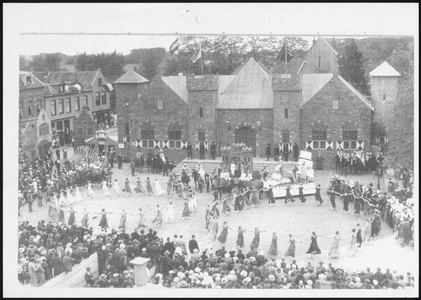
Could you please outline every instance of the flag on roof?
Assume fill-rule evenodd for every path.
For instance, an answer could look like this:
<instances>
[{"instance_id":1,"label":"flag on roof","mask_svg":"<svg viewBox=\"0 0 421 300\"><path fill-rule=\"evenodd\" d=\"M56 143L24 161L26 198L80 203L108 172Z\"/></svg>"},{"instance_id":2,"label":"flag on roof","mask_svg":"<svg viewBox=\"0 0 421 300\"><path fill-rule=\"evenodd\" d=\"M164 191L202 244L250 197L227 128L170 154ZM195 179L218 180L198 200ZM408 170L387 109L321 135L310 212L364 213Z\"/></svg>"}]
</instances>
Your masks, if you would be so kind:
<instances>
[{"instance_id":1,"label":"flag on roof","mask_svg":"<svg viewBox=\"0 0 421 300\"><path fill-rule=\"evenodd\" d=\"M169 49L169 53L172 54L176 52L178 50L179 46L179 38L177 38L171 45Z\"/></svg>"},{"instance_id":2,"label":"flag on roof","mask_svg":"<svg viewBox=\"0 0 421 300\"><path fill-rule=\"evenodd\" d=\"M292 60L293 56L291 51L288 46L287 46L285 42L277 58L278 60L283 61L290 62Z\"/></svg>"},{"instance_id":3,"label":"flag on roof","mask_svg":"<svg viewBox=\"0 0 421 300\"><path fill-rule=\"evenodd\" d=\"M199 40L199 49L200 50L196 51L195 52L191 58L192 62L195 63L201 58L201 44Z\"/></svg>"}]
</instances>

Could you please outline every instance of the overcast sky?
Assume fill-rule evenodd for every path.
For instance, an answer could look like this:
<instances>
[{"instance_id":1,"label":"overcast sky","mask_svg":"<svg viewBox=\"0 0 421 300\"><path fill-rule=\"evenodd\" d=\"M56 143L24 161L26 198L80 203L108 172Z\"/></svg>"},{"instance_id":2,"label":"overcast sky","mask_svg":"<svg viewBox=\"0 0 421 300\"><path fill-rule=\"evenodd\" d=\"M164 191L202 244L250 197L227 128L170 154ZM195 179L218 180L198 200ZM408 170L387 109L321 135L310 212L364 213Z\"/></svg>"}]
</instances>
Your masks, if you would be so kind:
<instances>
[{"instance_id":1,"label":"overcast sky","mask_svg":"<svg viewBox=\"0 0 421 300\"><path fill-rule=\"evenodd\" d=\"M418 33L418 4L330 4L312 4L308 3L292 4L260 4L215 3L201 4L197 3L165 4L57 4L46 3L42 4L4 4L4 33L17 41L20 55L33 55L42 52L59 52L71 55L84 52L90 53L111 52L115 50L126 55L131 49L157 47L168 47L175 40L176 36L122 36L100 35L95 36L71 35L20 35L24 33L173 33L206 33L267 34L271 32L275 34L330 34L339 35L348 34L413 35ZM307 37L310 41L314 37Z\"/></svg>"}]
</instances>

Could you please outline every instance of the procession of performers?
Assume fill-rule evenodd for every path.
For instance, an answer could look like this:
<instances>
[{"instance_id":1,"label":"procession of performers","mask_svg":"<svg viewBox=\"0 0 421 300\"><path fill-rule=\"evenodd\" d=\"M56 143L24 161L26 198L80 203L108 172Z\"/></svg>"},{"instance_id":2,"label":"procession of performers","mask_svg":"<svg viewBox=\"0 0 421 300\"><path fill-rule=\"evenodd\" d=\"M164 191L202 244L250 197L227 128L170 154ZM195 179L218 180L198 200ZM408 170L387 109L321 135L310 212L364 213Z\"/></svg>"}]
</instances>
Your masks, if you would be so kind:
<instances>
[{"instance_id":1,"label":"procession of performers","mask_svg":"<svg viewBox=\"0 0 421 300\"><path fill-rule=\"evenodd\" d=\"M367 174L373 172L379 173L381 175L384 173L383 158L381 151L375 156L370 152L365 153L363 150L355 151L351 153L341 150L336 152L334 157L336 172L343 176L347 176L348 174L357 175Z\"/></svg>"}]
</instances>

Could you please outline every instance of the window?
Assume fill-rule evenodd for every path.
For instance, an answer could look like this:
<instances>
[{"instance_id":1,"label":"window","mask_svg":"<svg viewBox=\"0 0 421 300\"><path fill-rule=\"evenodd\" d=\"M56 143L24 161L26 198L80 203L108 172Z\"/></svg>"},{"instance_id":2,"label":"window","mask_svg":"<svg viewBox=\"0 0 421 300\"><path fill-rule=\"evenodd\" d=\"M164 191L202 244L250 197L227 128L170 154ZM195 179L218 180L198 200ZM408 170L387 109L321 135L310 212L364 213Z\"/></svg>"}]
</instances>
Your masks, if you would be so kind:
<instances>
[{"instance_id":1,"label":"window","mask_svg":"<svg viewBox=\"0 0 421 300\"><path fill-rule=\"evenodd\" d=\"M93 128L87 128L87 135L93 135L94 131L93 132Z\"/></svg>"},{"instance_id":2,"label":"window","mask_svg":"<svg viewBox=\"0 0 421 300\"><path fill-rule=\"evenodd\" d=\"M141 139L143 140L152 139L153 141L154 137L154 131L152 130L142 130L141 133Z\"/></svg>"},{"instance_id":3,"label":"window","mask_svg":"<svg viewBox=\"0 0 421 300\"><path fill-rule=\"evenodd\" d=\"M94 93L97 95L95 97L96 103L97 106L101 105L100 100L100 93L98 92Z\"/></svg>"},{"instance_id":4,"label":"window","mask_svg":"<svg viewBox=\"0 0 421 300\"><path fill-rule=\"evenodd\" d=\"M200 107L199 112L200 117L203 117L203 107Z\"/></svg>"},{"instance_id":5,"label":"window","mask_svg":"<svg viewBox=\"0 0 421 300\"><path fill-rule=\"evenodd\" d=\"M98 86L101 86L102 84L102 78L98 78Z\"/></svg>"},{"instance_id":6,"label":"window","mask_svg":"<svg viewBox=\"0 0 421 300\"><path fill-rule=\"evenodd\" d=\"M59 99L58 102L58 106L59 114L63 114L64 112L64 103L63 99Z\"/></svg>"},{"instance_id":7,"label":"window","mask_svg":"<svg viewBox=\"0 0 421 300\"><path fill-rule=\"evenodd\" d=\"M386 94L383 94L383 101L386 101Z\"/></svg>"},{"instance_id":8,"label":"window","mask_svg":"<svg viewBox=\"0 0 421 300\"><path fill-rule=\"evenodd\" d=\"M379 136L379 145L383 145L386 144L387 139L386 136Z\"/></svg>"},{"instance_id":9,"label":"window","mask_svg":"<svg viewBox=\"0 0 421 300\"><path fill-rule=\"evenodd\" d=\"M158 100L157 103L158 109L162 109L163 107L163 105L162 100Z\"/></svg>"},{"instance_id":10,"label":"window","mask_svg":"<svg viewBox=\"0 0 421 300\"><path fill-rule=\"evenodd\" d=\"M70 113L71 111L71 98L67 98L66 101L66 113Z\"/></svg>"},{"instance_id":11,"label":"window","mask_svg":"<svg viewBox=\"0 0 421 300\"><path fill-rule=\"evenodd\" d=\"M75 111L80 111L80 99L81 98L77 97L75 99Z\"/></svg>"},{"instance_id":12,"label":"window","mask_svg":"<svg viewBox=\"0 0 421 300\"><path fill-rule=\"evenodd\" d=\"M203 141L205 141L205 132L199 132L199 136L198 137L200 142Z\"/></svg>"},{"instance_id":13,"label":"window","mask_svg":"<svg viewBox=\"0 0 421 300\"><path fill-rule=\"evenodd\" d=\"M32 79L29 75L27 78L26 76L26 82L27 86L31 86L32 84Z\"/></svg>"},{"instance_id":14,"label":"window","mask_svg":"<svg viewBox=\"0 0 421 300\"><path fill-rule=\"evenodd\" d=\"M63 126L62 121L57 121L56 124L56 129L59 130L63 130Z\"/></svg>"},{"instance_id":15,"label":"window","mask_svg":"<svg viewBox=\"0 0 421 300\"><path fill-rule=\"evenodd\" d=\"M343 134L343 140L346 141L357 141L358 139L358 135L357 131L344 131Z\"/></svg>"},{"instance_id":16,"label":"window","mask_svg":"<svg viewBox=\"0 0 421 300\"><path fill-rule=\"evenodd\" d=\"M175 147L175 141L171 140L170 139L169 146L170 149L174 149Z\"/></svg>"},{"instance_id":17,"label":"window","mask_svg":"<svg viewBox=\"0 0 421 300\"><path fill-rule=\"evenodd\" d=\"M56 101L57 100L51 100L51 115L54 116L57 114Z\"/></svg>"},{"instance_id":18,"label":"window","mask_svg":"<svg viewBox=\"0 0 421 300\"><path fill-rule=\"evenodd\" d=\"M333 100L333 109L338 109L338 102L340 102L336 99L337 100Z\"/></svg>"},{"instance_id":19,"label":"window","mask_svg":"<svg viewBox=\"0 0 421 300\"><path fill-rule=\"evenodd\" d=\"M76 131L77 133L77 135L83 135L83 128L79 127L78 127Z\"/></svg>"},{"instance_id":20,"label":"window","mask_svg":"<svg viewBox=\"0 0 421 300\"><path fill-rule=\"evenodd\" d=\"M102 104L106 104L107 103L106 96L106 92L102 92Z\"/></svg>"},{"instance_id":21,"label":"window","mask_svg":"<svg viewBox=\"0 0 421 300\"><path fill-rule=\"evenodd\" d=\"M44 124L40 126L39 129L39 135L41 136L48 135L49 133L49 128L48 124Z\"/></svg>"},{"instance_id":22,"label":"window","mask_svg":"<svg viewBox=\"0 0 421 300\"><path fill-rule=\"evenodd\" d=\"M55 131L56 126L56 122L52 121L51 124L51 130L54 131Z\"/></svg>"},{"instance_id":23,"label":"window","mask_svg":"<svg viewBox=\"0 0 421 300\"><path fill-rule=\"evenodd\" d=\"M84 105L89 106L88 100L88 96L84 96L83 95Z\"/></svg>"},{"instance_id":24,"label":"window","mask_svg":"<svg viewBox=\"0 0 421 300\"><path fill-rule=\"evenodd\" d=\"M176 147L177 149L181 149L181 141L176 141Z\"/></svg>"},{"instance_id":25,"label":"window","mask_svg":"<svg viewBox=\"0 0 421 300\"><path fill-rule=\"evenodd\" d=\"M289 143L289 133L283 133L282 138L283 143Z\"/></svg>"},{"instance_id":26,"label":"window","mask_svg":"<svg viewBox=\"0 0 421 300\"><path fill-rule=\"evenodd\" d=\"M349 142L348 141L344 141L344 148L345 150L349 150L350 146L349 148Z\"/></svg>"},{"instance_id":27,"label":"window","mask_svg":"<svg viewBox=\"0 0 421 300\"><path fill-rule=\"evenodd\" d=\"M168 131L168 139L171 140L181 140L181 131Z\"/></svg>"},{"instance_id":28,"label":"window","mask_svg":"<svg viewBox=\"0 0 421 300\"><path fill-rule=\"evenodd\" d=\"M285 115L285 119L288 119L288 108L285 108L284 115Z\"/></svg>"},{"instance_id":29,"label":"window","mask_svg":"<svg viewBox=\"0 0 421 300\"><path fill-rule=\"evenodd\" d=\"M357 146L356 141L351 141L351 148L352 150L356 150L356 144Z\"/></svg>"},{"instance_id":30,"label":"window","mask_svg":"<svg viewBox=\"0 0 421 300\"><path fill-rule=\"evenodd\" d=\"M29 101L28 104L28 116L29 118L33 117L32 112L32 101Z\"/></svg>"},{"instance_id":31,"label":"window","mask_svg":"<svg viewBox=\"0 0 421 300\"><path fill-rule=\"evenodd\" d=\"M325 137L327 136L326 131L320 130L313 130L312 133L312 139L313 141L318 140L324 140L328 139Z\"/></svg>"}]
</instances>

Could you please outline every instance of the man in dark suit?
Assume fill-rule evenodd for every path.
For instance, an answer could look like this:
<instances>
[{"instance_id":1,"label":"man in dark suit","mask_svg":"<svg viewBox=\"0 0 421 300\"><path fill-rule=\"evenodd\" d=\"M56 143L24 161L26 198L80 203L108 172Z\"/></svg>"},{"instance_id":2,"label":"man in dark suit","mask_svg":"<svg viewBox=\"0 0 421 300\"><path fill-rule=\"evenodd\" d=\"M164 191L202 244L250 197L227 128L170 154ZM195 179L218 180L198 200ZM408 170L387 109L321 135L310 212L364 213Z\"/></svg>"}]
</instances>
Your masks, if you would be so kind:
<instances>
[{"instance_id":1,"label":"man in dark suit","mask_svg":"<svg viewBox=\"0 0 421 300\"><path fill-rule=\"evenodd\" d=\"M86 283L90 285L92 287L94 285L93 274L92 276L90 267L87 267L86 270L86 272L84 276Z\"/></svg>"},{"instance_id":2,"label":"man in dark suit","mask_svg":"<svg viewBox=\"0 0 421 300\"><path fill-rule=\"evenodd\" d=\"M280 152L279 146L277 143L274 148L274 160L277 161L279 160L279 156Z\"/></svg>"},{"instance_id":3,"label":"man in dark suit","mask_svg":"<svg viewBox=\"0 0 421 300\"><path fill-rule=\"evenodd\" d=\"M191 254L193 253L194 249L196 249L200 250L197 242L195 239L195 235L192 235L192 239L189 242L189 250Z\"/></svg>"},{"instance_id":4,"label":"man in dark suit","mask_svg":"<svg viewBox=\"0 0 421 300\"><path fill-rule=\"evenodd\" d=\"M374 274L372 278L373 280L377 280L380 283L382 283L384 279L384 275L381 271L381 268L377 268L377 272L375 273Z\"/></svg>"},{"instance_id":5,"label":"man in dark suit","mask_svg":"<svg viewBox=\"0 0 421 300\"><path fill-rule=\"evenodd\" d=\"M190 142L189 141L187 147L187 151L188 161L189 159L192 160L192 146Z\"/></svg>"},{"instance_id":6,"label":"man in dark suit","mask_svg":"<svg viewBox=\"0 0 421 300\"><path fill-rule=\"evenodd\" d=\"M169 251L169 255L167 255L171 258L172 258L175 251L175 247L173 243L171 242L169 237L168 236L167 241L164 246L164 250L167 251Z\"/></svg>"},{"instance_id":7,"label":"man in dark suit","mask_svg":"<svg viewBox=\"0 0 421 300\"><path fill-rule=\"evenodd\" d=\"M284 143L283 146L283 148L282 151L283 149L284 161L286 161L287 163L288 159L289 151L289 147L288 143Z\"/></svg>"},{"instance_id":8,"label":"man in dark suit","mask_svg":"<svg viewBox=\"0 0 421 300\"><path fill-rule=\"evenodd\" d=\"M200 160L204 160L205 146L203 141L201 142L200 142L199 146Z\"/></svg>"},{"instance_id":9,"label":"man in dark suit","mask_svg":"<svg viewBox=\"0 0 421 300\"><path fill-rule=\"evenodd\" d=\"M120 151L117 157L118 167L120 170L122 166L122 155L121 151Z\"/></svg>"},{"instance_id":10,"label":"man in dark suit","mask_svg":"<svg viewBox=\"0 0 421 300\"><path fill-rule=\"evenodd\" d=\"M270 159L271 154L271 150L270 143L268 143L266 149L266 155L267 157L266 161L269 161Z\"/></svg>"},{"instance_id":11,"label":"man in dark suit","mask_svg":"<svg viewBox=\"0 0 421 300\"><path fill-rule=\"evenodd\" d=\"M296 161L298 161L299 153L299 148L297 144L298 143L294 143L293 147L294 161L298 162Z\"/></svg>"},{"instance_id":12,"label":"man in dark suit","mask_svg":"<svg viewBox=\"0 0 421 300\"><path fill-rule=\"evenodd\" d=\"M72 267L74 262L74 259L66 255L64 255L62 259L64 270L66 272L70 272L72 271Z\"/></svg>"},{"instance_id":13,"label":"man in dark suit","mask_svg":"<svg viewBox=\"0 0 421 300\"><path fill-rule=\"evenodd\" d=\"M215 142L212 142L212 143L211 147L210 152L212 156L212 160L215 160L216 151L216 147Z\"/></svg>"}]
</instances>

